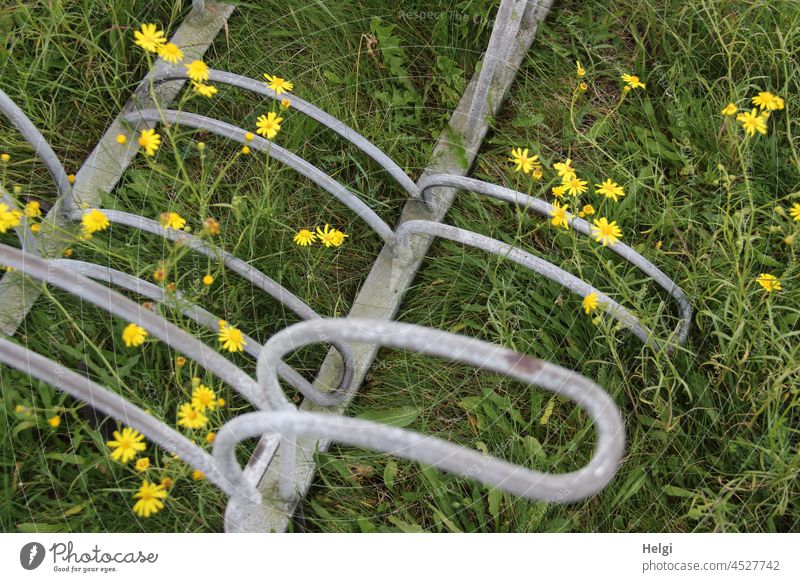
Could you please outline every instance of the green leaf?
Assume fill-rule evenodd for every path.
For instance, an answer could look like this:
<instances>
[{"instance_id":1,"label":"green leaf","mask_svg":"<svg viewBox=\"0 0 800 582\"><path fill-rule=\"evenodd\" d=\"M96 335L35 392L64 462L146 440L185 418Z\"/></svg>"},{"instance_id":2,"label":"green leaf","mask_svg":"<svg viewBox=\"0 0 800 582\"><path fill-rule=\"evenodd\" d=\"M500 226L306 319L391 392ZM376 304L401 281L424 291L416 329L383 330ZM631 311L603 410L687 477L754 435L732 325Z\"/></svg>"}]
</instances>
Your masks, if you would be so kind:
<instances>
[{"instance_id":1,"label":"green leaf","mask_svg":"<svg viewBox=\"0 0 800 582\"><path fill-rule=\"evenodd\" d=\"M419 408L408 406L385 410L365 412L357 416L357 418L402 428L410 425L415 422L419 414Z\"/></svg>"},{"instance_id":2,"label":"green leaf","mask_svg":"<svg viewBox=\"0 0 800 582\"><path fill-rule=\"evenodd\" d=\"M398 472L398 464L394 461L389 461L386 466L383 473L383 477L385 485L391 490L394 486L395 479Z\"/></svg>"}]
</instances>

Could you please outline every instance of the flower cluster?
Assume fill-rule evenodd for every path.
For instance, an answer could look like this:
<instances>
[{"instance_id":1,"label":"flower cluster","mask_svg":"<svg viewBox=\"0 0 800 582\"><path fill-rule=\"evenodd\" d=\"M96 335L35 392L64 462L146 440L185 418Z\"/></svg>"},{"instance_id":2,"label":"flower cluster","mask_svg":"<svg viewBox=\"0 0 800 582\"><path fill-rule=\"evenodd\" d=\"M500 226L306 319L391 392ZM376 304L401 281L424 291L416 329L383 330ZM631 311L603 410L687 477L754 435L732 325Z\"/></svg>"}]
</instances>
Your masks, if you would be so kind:
<instances>
[{"instance_id":1,"label":"flower cluster","mask_svg":"<svg viewBox=\"0 0 800 582\"><path fill-rule=\"evenodd\" d=\"M140 30L134 32L134 43L149 53L154 53L163 60L174 65L181 63L185 57L181 48L175 44L167 41L164 31L159 29L156 24L142 24ZM209 70L206 64L200 60L194 60L185 64L187 77L192 81L192 87L195 93L205 97L210 98L217 93L217 87L204 82L209 80Z\"/></svg>"},{"instance_id":2,"label":"flower cluster","mask_svg":"<svg viewBox=\"0 0 800 582\"><path fill-rule=\"evenodd\" d=\"M728 103L721 113L723 116L730 117L736 115L736 119L740 124L746 135L750 137L754 136L758 133L764 135L767 133L767 122L772 112L784 109L785 103L783 98L770 92L762 91L752 98L751 102L754 107L749 110L739 111L738 107L732 102Z\"/></svg>"},{"instance_id":3,"label":"flower cluster","mask_svg":"<svg viewBox=\"0 0 800 582\"><path fill-rule=\"evenodd\" d=\"M579 197L588 191L588 181L580 179L572 164L572 160L568 158L564 161L554 163L553 167L561 181L559 185L552 187L551 191L554 197L558 199L554 201L550 214L552 226L568 229L570 220L572 216L569 212L569 204L563 204L559 201L570 195L575 208L580 207ZM593 220L592 235L596 241L604 246L616 244L622 236L622 232L615 221L610 222L604 216ZM594 193L614 202L618 202L620 198L625 196L625 191L623 187L608 177L603 183L595 184ZM581 219L595 215L596 210L592 204L584 204L577 214Z\"/></svg>"},{"instance_id":4,"label":"flower cluster","mask_svg":"<svg viewBox=\"0 0 800 582\"><path fill-rule=\"evenodd\" d=\"M329 224L325 224L324 228L316 227L316 231L307 229L301 229L294 235L293 239L296 244L300 246L308 246L314 243L319 242L326 247L338 247L342 245L344 241L349 235L335 228L331 228Z\"/></svg>"},{"instance_id":5,"label":"flower cluster","mask_svg":"<svg viewBox=\"0 0 800 582\"><path fill-rule=\"evenodd\" d=\"M9 229L19 226L21 222L22 212L15 208L10 207L4 203L0 203L0 233L4 233Z\"/></svg>"}]
</instances>

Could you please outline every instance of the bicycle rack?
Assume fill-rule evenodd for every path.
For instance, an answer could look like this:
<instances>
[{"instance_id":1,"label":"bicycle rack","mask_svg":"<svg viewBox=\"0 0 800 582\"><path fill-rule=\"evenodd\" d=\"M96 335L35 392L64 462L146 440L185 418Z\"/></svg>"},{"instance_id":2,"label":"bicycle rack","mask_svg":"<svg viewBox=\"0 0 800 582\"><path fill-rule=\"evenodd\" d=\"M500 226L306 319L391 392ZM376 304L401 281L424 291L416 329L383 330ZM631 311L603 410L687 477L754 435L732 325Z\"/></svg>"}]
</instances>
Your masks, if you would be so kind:
<instances>
[{"instance_id":1,"label":"bicycle rack","mask_svg":"<svg viewBox=\"0 0 800 582\"><path fill-rule=\"evenodd\" d=\"M501 0L481 71L474 76L434 150L433 160L416 182L379 148L339 120L292 94L292 107L332 130L384 168L409 196L395 229L345 186L304 159L259 136L247 142L244 129L209 117L167 109L187 80L183 69L158 60L82 167L72 187L51 147L19 108L0 91L0 110L29 142L50 171L60 196L35 236L23 221L17 229L21 249L0 244L0 264L15 268L0 280L0 331L12 337L41 290L41 283L62 289L116 316L137 323L175 350L192 359L240 393L256 410L230 420L219 432L211 455L176 431L105 387L7 338L0 338L0 362L51 384L132 427L199 470L230 498L225 518L225 531L283 531L315 475L314 454L337 442L384 452L456 473L526 498L565 502L581 499L602 489L614 475L624 450L624 428L617 406L601 387L577 373L480 340L391 320L436 236L505 257L583 296L596 292L610 314L652 349L670 351L687 340L693 310L683 291L653 264L621 242L608 248L646 274L678 303L681 320L672 338L658 339L630 311L588 283L537 256L497 240L441 222L459 190L508 202L533 213L548 216L551 204L514 190L465 176L488 129L487 116L496 114L552 0ZM300 173L362 218L385 243L345 319L325 319L270 277L236 256L210 248L203 240L188 233L164 228L156 221L126 212L102 209L111 222L167 239L211 258L284 305L304 321L278 332L262 346L248 336L245 353L258 361L254 379L213 348L145 307L111 289L117 287L166 304L165 289L131 275L97 264L60 258L66 243L56 232L68 229L99 204L97 191L111 192L137 151L110 147L116 135L153 127L162 122L197 128L244 143ZM381 345L424 353L494 372L569 398L589 414L598 434L593 459L578 471L556 475L536 472L432 436L343 416ZM194 1L193 10L170 41L186 48L187 58L200 58L234 9L230 6ZM323 342L332 346L312 384L281 359L300 347ZM264 83L228 72L211 70L209 82L231 85L264 98L279 99ZM186 317L214 330L219 318L184 299L178 291L174 303ZM233 453L237 442L254 437L261 439L246 467L240 467ZM297 407L281 391L279 376L305 397ZM573 217L568 226L583 235L591 234L588 223ZM451 135L459 135L462 160L457 159ZM5 203L17 205L8 192L0 191Z\"/></svg>"}]
</instances>

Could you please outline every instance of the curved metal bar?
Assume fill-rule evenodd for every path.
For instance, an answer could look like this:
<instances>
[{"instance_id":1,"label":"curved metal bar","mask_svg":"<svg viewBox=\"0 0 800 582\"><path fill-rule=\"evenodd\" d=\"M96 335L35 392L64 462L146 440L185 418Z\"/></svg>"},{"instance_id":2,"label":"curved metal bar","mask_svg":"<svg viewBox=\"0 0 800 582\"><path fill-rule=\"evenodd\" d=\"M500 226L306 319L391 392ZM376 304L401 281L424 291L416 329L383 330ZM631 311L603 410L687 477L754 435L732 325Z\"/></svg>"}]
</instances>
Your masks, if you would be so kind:
<instances>
[{"instance_id":1,"label":"curved metal bar","mask_svg":"<svg viewBox=\"0 0 800 582\"><path fill-rule=\"evenodd\" d=\"M27 217L23 214L20 223L15 229L18 240L23 251L38 255L38 250L36 247L34 233L29 229ZM0 201L4 203L11 208L17 208L17 203L5 189L0 184Z\"/></svg>"},{"instance_id":2,"label":"curved metal bar","mask_svg":"<svg viewBox=\"0 0 800 582\"><path fill-rule=\"evenodd\" d=\"M358 217L362 219L389 245L394 242L394 231L371 208L344 186L307 161L276 144L256 135L250 143L244 137L247 131L234 125L204 116L172 110L145 109L128 115L124 118L133 124L139 121L174 123L205 130L241 143L262 152L293 169L319 186L356 213Z\"/></svg>"},{"instance_id":3,"label":"curved metal bar","mask_svg":"<svg viewBox=\"0 0 800 582\"><path fill-rule=\"evenodd\" d=\"M508 54L509 46L519 30L525 5L528 0L501 0L493 28L477 81L469 113L469 123L481 122L487 105L489 88L499 62Z\"/></svg>"},{"instance_id":4,"label":"curved metal bar","mask_svg":"<svg viewBox=\"0 0 800 582\"><path fill-rule=\"evenodd\" d=\"M556 475L533 471L437 438L362 420L288 410L243 415L231 421L219 432L212 453L228 476L242 481L242 471L235 457L235 446L239 441L268 432L280 433L285 441L299 436L310 436L368 448L432 465L441 469L472 477L482 483L528 498L562 502L579 500L602 489L615 474L624 450L624 430L621 416L613 400L601 387L575 372L484 341L410 324L377 320L347 318L302 322L282 330L266 343L258 360L257 379L267 393L277 394L280 390L275 372L276 366L286 354L301 347L336 338L342 341L374 344L424 353L503 375L571 399L590 415L597 433L597 442L594 455L587 465L577 471ZM290 466L284 466L282 478L291 479Z\"/></svg>"},{"instance_id":5,"label":"curved metal bar","mask_svg":"<svg viewBox=\"0 0 800 582\"><path fill-rule=\"evenodd\" d=\"M299 298L259 270L224 250L214 248L201 239L186 232L163 228L157 221L122 211L103 209L102 211L112 223L120 224L153 234L183 245L222 264L268 294L301 318L306 320L321 318L316 312ZM344 344L334 345L342 357L343 373L338 388L327 393L313 387L309 397L322 406L333 406L345 399L351 386L353 375L354 357L352 349ZM79 220L84 213L92 212L90 208L82 211L76 211L70 216L75 220Z\"/></svg>"},{"instance_id":6,"label":"curved metal bar","mask_svg":"<svg viewBox=\"0 0 800 582\"><path fill-rule=\"evenodd\" d=\"M147 281L124 272L101 265L70 259L54 259L53 263L74 270L82 276L97 280L123 288L168 306L174 307L187 317L213 331L217 331L220 318L201 307L186 300L181 292L177 291L173 300L168 297L163 288ZM320 406L330 407L339 404L341 397L336 393L320 392L293 368L284 362L280 362L278 372L279 376L304 395ZM263 345L244 333L244 351L256 359Z\"/></svg>"},{"instance_id":7,"label":"curved metal bar","mask_svg":"<svg viewBox=\"0 0 800 582\"><path fill-rule=\"evenodd\" d=\"M397 230L397 249L408 248L411 234L418 233L436 236L477 248L510 260L536 272L583 297L591 293L597 294L600 302L614 318L631 329L634 334L647 344L658 346L658 341L652 338L652 331L645 326L630 312L601 291L557 266L539 257L511 245L477 233L456 227L432 221L418 220L411 220L400 225Z\"/></svg>"},{"instance_id":8,"label":"curved metal bar","mask_svg":"<svg viewBox=\"0 0 800 582\"><path fill-rule=\"evenodd\" d=\"M554 207L545 201L506 187L471 178L448 174L431 174L420 179L420 189L424 198L428 201L426 193L431 187L446 186L471 191L493 198L515 204L547 218ZM678 303L680 314L680 319L675 336L678 344L682 345L686 342L691 326L693 309L684 291L671 279L657 267L626 244L619 242L607 247L650 277ZM586 236L591 236L591 227L588 222L574 215L568 222L570 228Z\"/></svg>"},{"instance_id":9,"label":"curved metal bar","mask_svg":"<svg viewBox=\"0 0 800 582\"><path fill-rule=\"evenodd\" d=\"M71 187L66 172L52 148L32 122L4 91L0 90L0 110L16 128L33 148L36 154L41 158L56 184L59 192L59 197L68 200Z\"/></svg>"},{"instance_id":10,"label":"curved metal bar","mask_svg":"<svg viewBox=\"0 0 800 582\"><path fill-rule=\"evenodd\" d=\"M420 190L414 181L403 171L401 167L379 148L366 138L343 122L319 108L295 95L290 94L291 108L301 112L320 123L354 145L362 152L385 169L412 198L417 199L421 198ZM209 69L209 81L232 86L277 100L282 99L262 81L224 71ZM153 81L155 83L178 79L184 80L188 79L185 69L177 67L154 76Z\"/></svg>"},{"instance_id":11,"label":"curved metal bar","mask_svg":"<svg viewBox=\"0 0 800 582\"><path fill-rule=\"evenodd\" d=\"M46 260L24 252L4 244L0 244L0 264L16 268L24 274L48 285L62 289L119 317L137 323L155 337L194 360L238 391L256 407L262 409L269 406L256 382L248 375L234 364L199 340L163 318L111 289Z\"/></svg>"},{"instance_id":12,"label":"curved metal bar","mask_svg":"<svg viewBox=\"0 0 800 582\"><path fill-rule=\"evenodd\" d=\"M261 499L258 491L245 480L233 481L227 478L214 458L181 434L135 405L104 387L54 361L0 336L0 362L47 383L81 401L139 431L147 438L168 451L177 455L191 466L202 471L210 481L231 497L248 499L256 503Z\"/></svg>"}]
</instances>

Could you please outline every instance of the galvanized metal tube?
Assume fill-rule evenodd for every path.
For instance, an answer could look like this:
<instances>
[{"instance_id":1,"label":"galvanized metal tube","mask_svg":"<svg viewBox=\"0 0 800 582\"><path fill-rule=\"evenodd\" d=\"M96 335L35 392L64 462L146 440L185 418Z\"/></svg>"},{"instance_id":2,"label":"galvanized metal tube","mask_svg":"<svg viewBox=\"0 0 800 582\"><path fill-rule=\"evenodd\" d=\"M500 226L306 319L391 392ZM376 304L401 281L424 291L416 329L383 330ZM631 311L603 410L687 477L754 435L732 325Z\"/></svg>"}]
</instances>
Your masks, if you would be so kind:
<instances>
[{"instance_id":1,"label":"galvanized metal tube","mask_svg":"<svg viewBox=\"0 0 800 582\"><path fill-rule=\"evenodd\" d=\"M394 233L390 226L360 199L340 183L329 176L307 161L266 139L257 136L249 143L244 137L247 131L231 124L200 115L171 110L146 109L127 115L126 119L132 123L145 122L157 122L174 123L205 130L241 143L262 152L293 169L319 186L356 213L358 217L365 221L386 243L393 243Z\"/></svg>"},{"instance_id":2,"label":"galvanized metal tube","mask_svg":"<svg viewBox=\"0 0 800 582\"><path fill-rule=\"evenodd\" d=\"M303 319L312 319L321 317L300 299L264 273L224 250L213 247L198 237L186 232L163 228L157 221L122 211L103 209L102 211L112 223L124 225L157 235L182 245L221 263L225 266L268 294ZM324 406L332 406L344 399L351 384L354 359L352 348L343 344L334 346L340 353L343 363L343 372L338 389L327 393L313 387L312 399ZM92 212L90 208L82 211L75 211L72 215L73 220L79 220L84 213ZM330 404L321 404L326 401Z\"/></svg>"},{"instance_id":3,"label":"galvanized metal tube","mask_svg":"<svg viewBox=\"0 0 800 582\"><path fill-rule=\"evenodd\" d=\"M559 267L539 257L511 245L477 233L456 227L432 221L416 220L403 223L397 230L397 244L398 250L408 246L410 242L409 236L413 233L431 235L468 245L508 259L529 269L565 287L583 298L592 293L597 294L600 303L611 316L626 326L645 343L656 346L659 342L654 339L651 331L626 309L604 293ZM403 260L403 256L399 253L398 260Z\"/></svg>"},{"instance_id":4,"label":"galvanized metal tube","mask_svg":"<svg viewBox=\"0 0 800 582\"><path fill-rule=\"evenodd\" d=\"M264 408L268 405L255 381L231 362L196 338L130 299L70 270L6 245L0 243L0 264L13 267L25 275L51 286L62 289L117 316L141 326L152 335L194 360L240 393L258 408Z\"/></svg>"},{"instance_id":5,"label":"galvanized metal tube","mask_svg":"<svg viewBox=\"0 0 800 582\"><path fill-rule=\"evenodd\" d=\"M280 331L266 343L258 360L257 375L260 385L269 392L277 388L276 364L288 353L302 347L334 338L349 342L367 343L415 351L474 366L479 369L504 375L570 399L586 411L594 423L597 434L595 454L587 465L578 471L557 475L533 471L437 438L357 419L290 410L242 415L231 421L219 432L212 452L227 475L242 475L235 454L235 445L242 440L266 433L306 436L363 447L426 463L447 471L463 474L486 484L527 498L563 502L578 500L595 493L604 487L615 474L624 449L624 429L618 409L607 393L599 386L577 373L480 340L410 324L373 320L349 318L302 322Z\"/></svg>"},{"instance_id":6,"label":"galvanized metal tube","mask_svg":"<svg viewBox=\"0 0 800 582\"><path fill-rule=\"evenodd\" d=\"M553 207L550 203L506 187L467 177L449 174L429 174L420 179L420 188L424 199L428 199L427 191L440 185L473 192L511 203L545 217L549 217ZM693 308L686 295L679 285L644 257L622 242L617 242L607 248L635 266L650 277L678 303L680 314L680 320L675 333L675 339L680 346L686 342L691 326ZM592 228L588 222L574 215L568 220L569 228L591 238Z\"/></svg>"},{"instance_id":7,"label":"galvanized metal tube","mask_svg":"<svg viewBox=\"0 0 800 582\"><path fill-rule=\"evenodd\" d=\"M41 158L56 184L60 196L66 198L71 191L71 187L66 172L52 148L35 126L25 114L4 91L0 90L0 111L22 135L33 148L36 155Z\"/></svg>"},{"instance_id":8,"label":"galvanized metal tube","mask_svg":"<svg viewBox=\"0 0 800 582\"><path fill-rule=\"evenodd\" d=\"M297 110L317 121L351 143L385 169L412 198L419 199L421 194L415 182L405 173L401 167L379 148L369 140L340 120L294 94L284 95L291 100L291 109ZM225 84L239 88L277 100L283 99L262 81L224 71L209 69L209 82ZM154 83L178 79L188 79L185 69L175 68L161 73L153 79Z\"/></svg>"},{"instance_id":9,"label":"galvanized metal tube","mask_svg":"<svg viewBox=\"0 0 800 582\"><path fill-rule=\"evenodd\" d=\"M186 463L204 473L209 481L231 497L254 503L260 503L261 496L255 488L245 480L237 479L238 475L232 479L224 473L219 464L214 458L181 434L132 403L98 384L52 360L4 338L0 338L0 362L47 383L58 389L135 429L167 451L176 454Z\"/></svg>"},{"instance_id":10,"label":"galvanized metal tube","mask_svg":"<svg viewBox=\"0 0 800 582\"><path fill-rule=\"evenodd\" d=\"M56 264L75 271L83 277L87 277L123 288L180 311L183 315L213 331L217 331L220 318L186 299L180 291L176 291L174 297L168 297L163 288L154 284L129 274L105 266L72 259L56 259L51 261ZM285 362L280 362L278 372L279 376L302 394L321 406L335 406L342 397L334 393L320 392L299 373ZM244 333L244 351L256 359L260 353L262 344Z\"/></svg>"}]
</instances>

